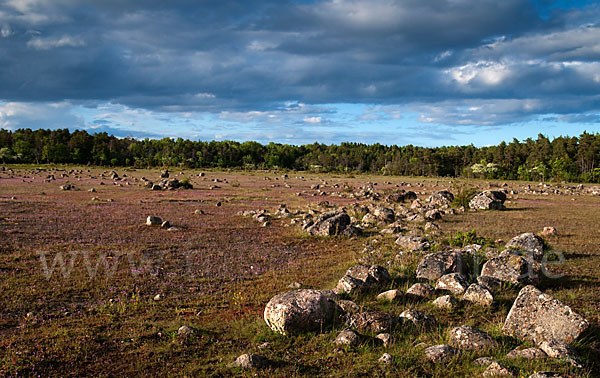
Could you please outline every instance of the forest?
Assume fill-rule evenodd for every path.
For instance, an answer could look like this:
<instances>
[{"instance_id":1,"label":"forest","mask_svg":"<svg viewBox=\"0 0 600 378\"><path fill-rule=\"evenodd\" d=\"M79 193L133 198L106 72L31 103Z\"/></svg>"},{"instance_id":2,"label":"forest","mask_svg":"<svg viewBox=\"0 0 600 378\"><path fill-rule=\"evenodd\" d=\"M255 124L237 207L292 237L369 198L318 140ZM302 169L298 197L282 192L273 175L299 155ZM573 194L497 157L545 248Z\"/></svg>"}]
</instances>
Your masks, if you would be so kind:
<instances>
[{"instance_id":1,"label":"forest","mask_svg":"<svg viewBox=\"0 0 600 378\"><path fill-rule=\"evenodd\" d=\"M0 163L57 164L78 164L107 166L209 168L262 169L284 169L322 172L373 173L388 175L459 177L494 179L513 179L537 181L583 182L600 183L600 134L584 132L577 137L558 137L552 140L541 134L536 139L516 140L479 148L472 145L460 146L427 147L353 143L342 143L338 145L319 144L295 145L272 143L264 145L257 142L215 141L195 141L178 138L149 139L119 138L104 132L91 134L83 130L70 131L66 129L49 130L43 129L34 130L28 129L8 130L0 129Z\"/></svg>"}]
</instances>

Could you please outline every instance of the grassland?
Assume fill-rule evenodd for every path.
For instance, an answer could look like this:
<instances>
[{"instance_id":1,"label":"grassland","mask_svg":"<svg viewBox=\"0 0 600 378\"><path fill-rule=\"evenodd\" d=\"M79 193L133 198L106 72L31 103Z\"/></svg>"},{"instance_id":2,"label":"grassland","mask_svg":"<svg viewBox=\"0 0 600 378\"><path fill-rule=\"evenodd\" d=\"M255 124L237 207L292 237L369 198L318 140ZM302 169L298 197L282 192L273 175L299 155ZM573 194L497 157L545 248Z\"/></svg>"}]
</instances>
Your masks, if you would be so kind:
<instances>
[{"instance_id":1,"label":"grassland","mask_svg":"<svg viewBox=\"0 0 600 378\"><path fill-rule=\"evenodd\" d=\"M424 359L421 344L437 344L447 341L449 327L468 323L487 331L502 343L493 356L518 370L522 377L541 370L556 370L567 376L600 376L600 270L600 196L513 195L503 212L466 212L440 220L442 241L454 236L457 231L475 231L489 240L508 239L522 232L539 232L545 226L555 226L560 233L545 240L567 259L551 269L566 276L544 283L543 289L568 304L592 323L592 329L575 347L586 363L581 371L555 359L506 361L503 356L519 343L503 336L500 329L518 289L509 287L489 310L463 304L454 312L443 311L427 303L407 299L395 305L377 303L371 294L352 297L359 305L398 314L408 307L434 314L440 323L439 329L424 333L409 329L395 334L396 342L387 349L372 342L339 353L332 344L336 331L285 338L270 331L261 319L265 303L295 280L313 288L332 288L347 268L357 262L365 245L376 239L384 253L379 257L395 277L390 287L406 290L413 282L418 255L393 259L393 238L376 235L351 238L309 237L283 219L263 228L254 220L236 215L239 211L265 208L274 212L283 202L291 209L305 208L326 200L335 205L346 205L357 201L329 196L295 195L299 192L312 193L310 186L325 179L328 183L358 187L368 181L377 182L377 190L390 190L402 183L423 183L421 193L459 185L487 187L488 182L377 176L315 175L291 172L231 172L209 171L201 178L198 171L187 171L177 177L190 177L194 190L152 191L134 182L144 176L156 181L160 171L116 169L127 181L112 181L101 167L58 167L66 172L35 171L32 166L12 166L13 172L0 172L0 375L10 376L226 376L245 375L284 376L478 376L484 369L471 363L477 354L464 354L447 363L435 365ZM245 372L228 367L235 357L245 352L260 352L276 362L268 370ZM145 225L146 216L156 214L177 228L176 232ZM179 338L176 331L185 324L198 330L192 338ZM383 367L376 361L385 351L396 357L392 366ZM61 191L58 186L68 182L75 185L75 190ZM63 258L66 270L61 271L57 255ZM218 189L208 189L219 178ZM57 180L45 180L51 172ZM67 173L78 168L82 173Z\"/></svg>"}]
</instances>

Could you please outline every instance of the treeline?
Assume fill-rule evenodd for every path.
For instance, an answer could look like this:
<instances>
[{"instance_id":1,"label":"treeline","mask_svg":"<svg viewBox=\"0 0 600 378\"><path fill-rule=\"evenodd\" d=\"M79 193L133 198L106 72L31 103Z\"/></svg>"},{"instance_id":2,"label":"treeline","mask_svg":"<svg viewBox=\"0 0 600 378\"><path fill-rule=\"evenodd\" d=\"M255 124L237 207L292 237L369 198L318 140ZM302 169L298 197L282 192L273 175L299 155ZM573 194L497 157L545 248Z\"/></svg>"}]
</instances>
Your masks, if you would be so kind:
<instances>
[{"instance_id":1,"label":"treeline","mask_svg":"<svg viewBox=\"0 0 600 378\"><path fill-rule=\"evenodd\" d=\"M479 177L493 179L551 180L575 182L600 182L600 134L583 133L578 137L561 137L551 140L541 134L534 140L503 142L495 146L478 148L472 145L429 148L411 146L387 146L379 144L343 143L339 145L311 144L298 146L274 143L265 145L255 142L215 141L210 142L165 138L159 140L149 139L118 138L106 133L98 133L91 135L85 131L20 129L15 131L0 129L0 160L4 163L64 163L112 166L156 167L163 166L197 168L288 169L327 172L364 172L412 176L426 176Z\"/></svg>"}]
</instances>

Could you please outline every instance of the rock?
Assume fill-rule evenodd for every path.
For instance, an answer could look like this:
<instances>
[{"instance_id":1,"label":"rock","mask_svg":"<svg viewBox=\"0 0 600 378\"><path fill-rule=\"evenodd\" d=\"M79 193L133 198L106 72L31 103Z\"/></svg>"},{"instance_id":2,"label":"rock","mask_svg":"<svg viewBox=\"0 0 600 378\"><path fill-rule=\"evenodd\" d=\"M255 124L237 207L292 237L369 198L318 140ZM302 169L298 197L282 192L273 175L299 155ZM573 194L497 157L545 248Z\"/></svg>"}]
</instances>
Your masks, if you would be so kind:
<instances>
[{"instance_id":1,"label":"rock","mask_svg":"<svg viewBox=\"0 0 600 378\"><path fill-rule=\"evenodd\" d=\"M530 360L542 358L546 356L546 355L541 349L533 347L528 348L516 348L510 351L506 356L507 359L514 359L521 358Z\"/></svg>"},{"instance_id":2,"label":"rock","mask_svg":"<svg viewBox=\"0 0 600 378\"><path fill-rule=\"evenodd\" d=\"M356 290L366 290L381 286L387 283L391 280L391 277L386 269L378 265L367 266L365 265L357 265L359 266L354 266L348 269L345 275L339 281L334 291L336 293L350 293Z\"/></svg>"},{"instance_id":3,"label":"rock","mask_svg":"<svg viewBox=\"0 0 600 378\"><path fill-rule=\"evenodd\" d=\"M432 253L427 255L422 258L416 270L416 278L421 279L436 280L446 274L453 273L461 273L463 270L463 265L462 254L459 252L438 252L436 253Z\"/></svg>"},{"instance_id":4,"label":"rock","mask_svg":"<svg viewBox=\"0 0 600 378\"><path fill-rule=\"evenodd\" d=\"M425 283L415 283L408 289L405 295L408 297L419 299L426 298L432 295L435 289L432 285Z\"/></svg>"},{"instance_id":5,"label":"rock","mask_svg":"<svg viewBox=\"0 0 600 378\"><path fill-rule=\"evenodd\" d=\"M353 237L362 235L363 230L360 228L354 225L350 224L338 235L348 237Z\"/></svg>"},{"instance_id":6,"label":"rock","mask_svg":"<svg viewBox=\"0 0 600 378\"><path fill-rule=\"evenodd\" d=\"M423 329L427 329L435 327L437 323L435 317L416 310L409 310L411 309L403 311L400 315L400 319L406 321L410 321L416 328Z\"/></svg>"},{"instance_id":7,"label":"rock","mask_svg":"<svg viewBox=\"0 0 600 378\"><path fill-rule=\"evenodd\" d=\"M166 169L161 172L160 178L169 178L169 171Z\"/></svg>"},{"instance_id":8,"label":"rock","mask_svg":"<svg viewBox=\"0 0 600 378\"><path fill-rule=\"evenodd\" d=\"M434 363L441 362L456 355L458 351L454 348L448 345L436 345L426 348L424 351L426 358Z\"/></svg>"},{"instance_id":9,"label":"rock","mask_svg":"<svg viewBox=\"0 0 600 378\"><path fill-rule=\"evenodd\" d=\"M91 188L87 191L90 192L95 193L96 191L96 189L95 188Z\"/></svg>"},{"instance_id":10,"label":"rock","mask_svg":"<svg viewBox=\"0 0 600 378\"><path fill-rule=\"evenodd\" d=\"M379 301L391 302L395 302L399 301L402 297L402 293L401 291L396 289L392 289L381 293L375 298Z\"/></svg>"},{"instance_id":11,"label":"rock","mask_svg":"<svg viewBox=\"0 0 600 378\"><path fill-rule=\"evenodd\" d=\"M422 237L416 236L406 235L408 236L401 236L394 242L402 248L413 252L425 250L429 249L431 243L426 239Z\"/></svg>"},{"instance_id":12,"label":"rock","mask_svg":"<svg viewBox=\"0 0 600 378\"><path fill-rule=\"evenodd\" d=\"M66 184L59 186L60 189L64 191L69 191L73 189L74 187L70 184Z\"/></svg>"},{"instance_id":13,"label":"rock","mask_svg":"<svg viewBox=\"0 0 600 378\"><path fill-rule=\"evenodd\" d=\"M490 357L482 357L478 358L473 361L473 364L480 366L484 366L486 367L490 365L491 363L496 362L495 360Z\"/></svg>"},{"instance_id":14,"label":"rock","mask_svg":"<svg viewBox=\"0 0 600 378\"><path fill-rule=\"evenodd\" d=\"M392 335L389 333L379 333L381 334L377 334L375 338L378 340L380 340L382 344L384 347L388 347L392 342Z\"/></svg>"},{"instance_id":15,"label":"rock","mask_svg":"<svg viewBox=\"0 0 600 378\"><path fill-rule=\"evenodd\" d=\"M573 349L566 342L555 340L543 340L539 345L540 349L544 352L550 357L563 360L569 363L578 368L582 367L576 360L577 357Z\"/></svg>"},{"instance_id":16,"label":"rock","mask_svg":"<svg viewBox=\"0 0 600 378\"><path fill-rule=\"evenodd\" d=\"M524 233L513 238L506 243L505 247L508 249L515 249L534 252L534 260L540 262L542 258L543 254L544 246L544 242L542 238L532 233Z\"/></svg>"},{"instance_id":17,"label":"rock","mask_svg":"<svg viewBox=\"0 0 600 378\"><path fill-rule=\"evenodd\" d=\"M468 287L468 283L466 279L462 274L458 273L451 273L443 276L439 278L436 284L436 290L447 290L457 295L463 294Z\"/></svg>"},{"instance_id":18,"label":"rock","mask_svg":"<svg viewBox=\"0 0 600 378\"><path fill-rule=\"evenodd\" d=\"M424 216L426 220L433 221L437 220L442 219L442 212L436 209L432 209L425 212Z\"/></svg>"},{"instance_id":19,"label":"rock","mask_svg":"<svg viewBox=\"0 0 600 378\"><path fill-rule=\"evenodd\" d=\"M503 205L506 199L506 195L500 191L484 191L474 196L469 203L469 208L476 210L503 210L505 209L504 205Z\"/></svg>"},{"instance_id":20,"label":"rock","mask_svg":"<svg viewBox=\"0 0 600 378\"><path fill-rule=\"evenodd\" d=\"M264 319L268 326L274 331L283 334L294 334L311 331L320 331L332 325L341 323L343 312L341 308L335 301L335 296L332 291L322 290L300 289L279 294L272 298L265 307L264 315Z\"/></svg>"},{"instance_id":21,"label":"rock","mask_svg":"<svg viewBox=\"0 0 600 378\"><path fill-rule=\"evenodd\" d=\"M289 284L287 288L290 289L298 289L302 288L303 285L301 283L297 282L293 282Z\"/></svg>"},{"instance_id":22,"label":"rock","mask_svg":"<svg viewBox=\"0 0 600 378\"><path fill-rule=\"evenodd\" d=\"M486 369L483 374L484 377L503 376L515 376L515 374L506 366L496 361L493 361Z\"/></svg>"},{"instance_id":23,"label":"rock","mask_svg":"<svg viewBox=\"0 0 600 378\"><path fill-rule=\"evenodd\" d=\"M348 329L341 331L337 336L334 342L336 344L334 345L343 346L355 346L359 344L360 344L360 335L358 335L355 331Z\"/></svg>"},{"instance_id":24,"label":"rock","mask_svg":"<svg viewBox=\"0 0 600 378\"><path fill-rule=\"evenodd\" d=\"M494 300L493 296L488 289L478 284L474 283L469 286L463 295L462 300L467 301L484 306L491 306Z\"/></svg>"},{"instance_id":25,"label":"rock","mask_svg":"<svg viewBox=\"0 0 600 378\"><path fill-rule=\"evenodd\" d=\"M158 301L162 299L162 296L160 294L156 294L153 298L154 301Z\"/></svg>"},{"instance_id":26,"label":"rock","mask_svg":"<svg viewBox=\"0 0 600 378\"><path fill-rule=\"evenodd\" d=\"M322 214L317 217L313 225L307 228L308 233L312 235L328 236L341 234L345 228L349 226L351 222L349 215L344 212L338 212Z\"/></svg>"},{"instance_id":27,"label":"rock","mask_svg":"<svg viewBox=\"0 0 600 378\"><path fill-rule=\"evenodd\" d=\"M150 226L161 225L162 223L162 219L156 216L148 216L146 221L146 225Z\"/></svg>"},{"instance_id":28,"label":"rock","mask_svg":"<svg viewBox=\"0 0 600 378\"><path fill-rule=\"evenodd\" d=\"M529 376L528 378L562 378L564 377L560 374L555 372L543 371L545 372L537 372Z\"/></svg>"},{"instance_id":29,"label":"rock","mask_svg":"<svg viewBox=\"0 0 600 378\"><path fill-rule=\"evenodd\" d=\"M388 313L373 311L363 312L352 315L349 320L350 327L351 327L363 333L369 333L373 334L384 333L390 333L396 326L399 320Z\"/></svg>"},{"instance_id":30,"label":"rock","mask_svg":"<svg viewBox=\"0 0 600 378\"><path fill-rule=\"evenodd\" d=\"M497 348L497 342L485 332L473 327L467 325L463 325L452 329L450 333L450 345L458 349L472 351L479 351Z\"/></svg>"},{"instance_id":31,"label":"rock","mask_svg":"<svg viewBox=\"0 0 600 378\"><path fill-rule=\"evenodd\" d=\"M185 325L182 325L178 330L178 335L181 336L190 336L195 333L195 329L189 326Z\"/></svg>"},{"instance_id":32,"label":"rock","mask_svg":"<svg viewBox=\"0 0 600 378\"><path fill-rule=\"evenodd\" d=\"M452 202L454 199L454 195L450 192L446 190L442 190L434 193L428 198L428 202L432 205L439 207L449 206Z\"/></svg>"},{"instance_id":33,"label":"rock","mask_svg":"<svg viewBox=\"0 0 600 378\"><path fill-rule=\"evenodd\" d=\"M260 355L254 354L241 354L231 365L231 367L236 367L244 369L260 369L268 366L271 362L265 357Z\"/></svg>"},{"instance_id":34,"label":"rock","mask_svg":"<svg viewBox=\"0 0 600 378\"><path fill-rule=\"evenodd\" d=\"M165 221L161 223L161 228L167 229L172 227L171 226L171 225L169 221Z\"/></svg>"},{"instance_id":35,"label":"rock","mask_svg":"<svg viewBox=\"0 0 600 378\"><path fill-rule=\"evenodd\" d=\"M538 344L545 340L554 340L569 343L577 339L589 326L588 321L573 311L570 307L542 292L533 286L529 285L521 289L507 317L503 327L504 334L520 339L528 339Z\"/></svg>"},{"instance_id":36,"label":"rock","mask_svg":"<svg viewBox=\"0 0 600 378\"><path fill-rule=\"evenodd\" d=\"M381 207L376 207L373 212L373 215L383 222L389 223L394 222L395 218L395 215L393 210L389 208Z\"/></svg>"},{"instance_id":37,"label":"rock","mask_svg":"<svg viewBox=\"0 0 600 378\"><path fill-rule=\"evenodd\" d=\"M151 188L151 190L156 191L163 190L163 187L161 185L157 184L153 184Z\"/></svg>"},{"instance_id":38,"label":"rock","mask_svg":"<svg viewBox=\"0 0 600 378\"><path fill-rule=\"evenodd\" d=\"M345 314L354 314L360 312L360 307L354 302L350 300L337 300L338 305L340 306Z\"/></svg>"},{"instance_id":39,"label":"rock","mask_svg":"<svg viewBox=\"0 0 600 378\"><path fill-rule=\"evenodd\" d=\"M530 269L530 265L524 257L512 255L510 256L502 256L497 258L493 258L487 261L483 266L481 274L483 276L487 276L495 278L503 282L506 282L514 284L522 284L527 283L530 279L534 277L532 269Z\"/></svg>"},{"instance_id":40,"label":"rock","mask_svg":"<svg viewBox=\"0 0 600 378\"><path fill-rule=\"evenodd\" d=\"M545 227L541 233L542 236L548 236L557 235L558 233L555 227L549 226Z\"/></svg>"},{"instance_id":41,"label":"rock","mask_svg":"<svg viewBox=\"0 0 600 378\"><path fill-rule=\"evenodd\" d=\"M393 361L393 357L389 354L388 353L384 353L378 360L379 363L386 365L391 365Z\"/></svg>"},{"instance_id":42,"label":"rock","mask_svg":"<svg viewBox=\"0 0 600 378\"><path fill-rule=\"evenodd\" d=\"M453 296L449 295L445 295L437 298L432 302L435 307L442 308L452 310L456 308L458 306L458 302Z\"/></svg>"},{"instance_id":43,"label":"rock","mask_svg":"<svg viewBox=\"0 0 600 378\"><path fill-rule=\"evenodd\" d=\"M488 276L478 276L477 279L477 283L482 286L489 290L492 294L496 293L500 290L502 282L496 278Z\"/></svg>"},{"instance_id":44,"label":"rock","mask_svg":"<svg viewBox=\"0 0 600 378\"><path fill-rule=\"evenodd\" d=\"M194 214L199 215L203 215L206 213L203 210L199 209L198 209L194 211Z\"/></svg>"}]
</instances>

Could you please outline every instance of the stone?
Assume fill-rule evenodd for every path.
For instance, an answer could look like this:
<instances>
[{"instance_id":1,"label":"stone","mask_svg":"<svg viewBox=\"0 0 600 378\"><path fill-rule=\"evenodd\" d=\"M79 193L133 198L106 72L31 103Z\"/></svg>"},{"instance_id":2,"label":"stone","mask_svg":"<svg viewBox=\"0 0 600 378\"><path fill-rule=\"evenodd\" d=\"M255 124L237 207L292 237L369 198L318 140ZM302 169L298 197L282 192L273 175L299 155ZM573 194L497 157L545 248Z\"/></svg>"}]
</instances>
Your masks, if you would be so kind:
<instances>
[{"instance_id":1,"label":"stone","mask_svg":"<svg viewBox=\"0 0 600 378\"><path fill-rule=\"evenodd\" d=\"M357 265L359 266L354 266L348 269L345 275L339 280L334 292L338 294L341 293L350 293L356 290L368 290L387 284L391 279L388 270L378 265L373 265L369 266L365 265Z\"/></svg>"},{"instance_id":2,"label":"stone","mask_svg":"<svg viewBox=\"0 0 600 378\"><path fill-rule=\"evenodd\" d=\"M392 335L389 333L379 333L381 334L377 334L375 338L378 340L380 340L382 344L384 347L388 347L392 342Z\"/></svg>"},{"instance_id":3,"label":"stone","mask_svg":"<svg viewBox=\"0 0 600 378\"><path fill-rule=\"evenodd\" d=\"M287 288L290 289L295 290L293 289L298 289L302 288L303 285L300 283L296 281L291 283L290 283Z\"/></svg>"},{"instance_id":4,"label":"stone","mask_svg":"<svg viewBox=\"0 0 600 378\"><path fill-rule=\"evenodd\" d=\"M348 329L341 331L337 336L334 342L336 344L334 345L343 346L355 346L359 344L360 344L360 335L358 335L355 331Z\"/></svg>"},{"instance_id":5,"label":"stone","mask_svg":"<svg viewBox=\"0 0 600 378\"><path fill-rule=\"evenodd\" d=\"M493 361L486 369L483 373L483 376L486 377L503 376L507 376L511 377L516 376L508 367L496 361Z\"/></svg>"},{"instance_id":6,"label":"stone","mask_svg":"<svg viewBox=\"0 0 600 378\"><path fill-rule=\"evenodd\" d=\"M548 236L557 235L558 233L555 227L549 226L545 227L541 233L542 236Z\"/></svg>"},{"instance_id":7,"label":"stone","mask_svg":"<svg viewBox=\"0 0 600 378\"><path fill-rule=\"evenodd\" d=\"M241 354L231 365L232 367L236 367L244 369L259 369L267 367L271 362L265 357L260 355L254 354Z\"/></svg>"},{"instance_id":8,"label":"stone","mask_svg":"<svg viewBox=\"0 0 600 378\"><path fill-rule=\"evenodd\" d=\"M378 360L378 362L385 365L389 365L392 364L393 360L393 357L388 353L384 353Z\"/></svg>"},{"instance_id":9,"label":"stone","mask_svg":"<svg viewBox=\"0 0 600 378\"><path fill-rule=\"evenodd\" d=\"M537 372L529 376L528 378L562 378L564 377L560 374L555 372L543 371L545 372Z\"/></svg>"},{"instance_id":10,"label":"stone","mask_svg":"<svg viewBox=\"0 0 600 378\"><path fill-rule=\"evenodd\" d=\"M458 302L453 296L449 295L445 295L437 298L432 302L435 307L442 308L452 310L456 308L458 306Z\"/></svg>"},{"instance_id":11,"label":"stone","mask_svg":"<svg viewBox=\"0 0 600 378\"><path fill-rule=\"evenodd\" d=\"M468 283L466 279L462 274L458 273L451 273L443 276L439 278L436 284L436 290L446 290L452 292L453 294L460 295L464 293L468 286Z\"/></svg>"},{"instance_id":12,"label":"stone","mask_svg":"<svg viewBox=\"0 0 600 378\"><path fill-rule=\"evenodd\" d=\"M428 198L428 202L432 205L439 207L449 206L452 202L454 199L454 195L450 192L446 190L442 190L434 193Z\"/></svg>"},{"instance_id":13,"label":"stone","mask_svg":"<svg viewBox=\"0 0 600 378\"><path fill-rule=\"evenodd\" d=\"M264 315L264 319L268 326L274 331L284 335L291 334L296 334L311 331L322 331L323 329L342 322L343 311L339 305L335 302L335 294L327 290L299 289L279 294L272 298L265 307Z\"/></svg>"},{"instance_id":14,"label":"stone","mask_svg":"<svg viewBox=\"0 0 600 378\"><path fill-rule=\"evenodd\" d=\"M459 252L439 252L428 254L422 258L416 270L416 279L425 279L433 281L438 279L446 274L453 273L461 273L463 270L463 265L462 254Z\"/></svg>"},{"instance_id":15,"label":"stone","mask_svg":"<svg viewBox=\"0 0 600 378\"><path fill-rule=\"evenodd\" d=\"M543 340L539 345L540 349L544 352L550 357L563 360L578 368L582 367L576 360L577 357L573 349L566 342L557 340Z\"/></svg>"},{"instance_id":16,"label":"stone","mask_svg":"<svg viewBox=\"0 0 600 378\"><path fill-rule=\"evenodd\" d=\"M474 283L469 286L463 295L462 300L467 301L483 306L491 306L494 300L493 296L489 290L481 285Z\"/></svg>"},{"instance_id":17,"label":"stone","mask_svg":"<svg viewBox=\"0 0 600 378\"><path fill-rule=\"evenodd\" d=\"M458 353L456 349L448 345L442 345L437 345L429 347L424 350L424 353L427 359L435 363L442 362L447 359L452 357Z\"/></svg>"},{"instance_id":18,"label":"stone","mask_svg":"<svg viewBox=\"0 0 600 378\"><path fill-rule=\"evenodd\" d=\"M383 222L389 223L394 222L395 218L395 215L393 210L389 208L381 207L376 207L373 212L373 215Z\"/></svg>"},{"instance_id":19,"label":"stone","mask_svg":"<svg viewBox=\"0 0 600 378\"><path fill-rule=\"evenodd\" d=\"M327 236L338 235L342 233L346 227L350 226L351 220L349 215L344 212L337 211L337 212L326 213L320 215L315 219L314 224L307 228L308 233L312 235Z\"/></svg>"},{"instance_id":20,"label":"stone","mask_svg":"<svg viewBox=\"0 0 600 378\"><path fill-rule=\"evenodd\" d=\"M528 348L516 348L510 351L506 356L507 359L515 359L519 358L531 360L545 357L546 355L541 349L533 347Z\"/></svg>"},{"instance_id":21,"label":"stone","mask_svg":"<svg viewBox=\"0 0 600 378\"><path fill-rule=\"evenodd\" d=\"M405 236L401 236L394 242L402 248L413 252L427 250L430 246L430 242L425 238L418 236L409 235Z\"/></svg>"},{"instance_id":22,"label":"stone","mask_svg":"<svg viewBox=\"0 0 600 378\"><path fill-rule=\"evenodd\" d=\"M338 305L342 308L343 312L348 315L360 312L360 307L354 302L350 300L337 300Z\"/></svg>"},{"instance_id":23,"label":"stone","mask_svg":"<svg viewBox=\"0 0 600 378\"><path fill-rule=\"evenodd\" d=\"M506 200L506 196L503 192L499 191L488 191L490 190L479 193L473 197L469 203L469 207L474 210L505 210L504 203Z\"/></svg>"},{"instance_id":24,"label":"stone","mask_svg":"<svg viewBox=\"0 0 600 378\"><path fill-rule=\"evenodd\" d=\"M178 330L178 335L181 336L190 336L195 333L195 329L189 326L185 325L182 325Z\"/></svg>"},{"instance_id":25,"label":"stone","mask_svg":"<svg viewBox=\"0 0 600 378\"><path fill-rule=\"evenodd\" d=\"M392 289L381 293L377 295L376 299L379 301L390 302L395 302L399 301L402 297L402 293L401 291L396 289Z\"/></svg>"},{"instance_id":26,"label":"stone","mask_svg":"<svg viewBox=\"0 0 600 378\"><path fill-rule=\"evenodd\" d=\"M493 277L487 276L478 276L477 279L477 283L487 289L493 294L497 293L501 288L502 283L503 282L498 279Z\"/></svg>"},{"instance_id":27,"label":"stone","mask_svg":"<svg viewBox=\"0 0 600 378\"><path fill-rule=\"evenodd\" d=\"M507 317L503 327L503 332L507 335L520 339L528 339L538 344L545 340L553 340L570 343L577 339L589 326L589 322L565 304L542 292L533 286L529 285L521 289Z\"/></svg>"},{"instance_id":28,"label":"stone","mask_svg":"<svg viewBox=\"0 0 600 378\"><path fill-rule=\"evenodd\" d=\"M416 310L409 310L411 309L403 311L400 315L400 319L405 321L410 321L416 328L423 329L429 329L435 327L437 323L435 317Z\"/></svg>"},{"instance_id":29,"label":"stone","mask_svg":"<svg viewBox=\"0 0 600 378\"><path fill-rule=\"evenodd\" d=\"M359 331L359 332L375 334L382 333L391 333L398 323L398 319L385 312L369 311L367 312L361 312L350 316L349 323L351 327Z\"/></svg>"},{"instance_id":30,"label":"stone","mask_svg":"<svg viewBox=\"0 0 600 378\"><path fill-rule=\"evenodd\" d=\"M161 223L161 228L167 229L172 227L171 226L171 225L169 221L165 221Z\"/></svg>"},{"instance_id":31,"label":"stone","mask_svg":"<svg viewBox=\"0 0 600 378\"><path fill-rule=\"evenodd\" d=\"M491 363L496 362L493 358L489 357L485 356L487 357L482 357L478 358L473 361L473 364L480 366L484 366L486 367L490 365Z\"/></svg>"},{"instance_id":32,"label":"stone","mask_svg":"<svg viewBox=\"0 0 600 378\"><path fill-rule=\"evenodd\" d=\"M534 252L534 260L540 262L542 259L544 247L544 242L542 238L532 233L524 233L513 238L506 243L505 247L508 249L514 249Z\"/></svg>"},{"instance_id":33,"label":"stone","mask_svg":"<svg viewBox=\"0 0 600 378\"><path fill-rule=\"evenodd\" d=\"M450 331L450 339L449 344L458 349L470 351L479 351L492 349L497 347L497 342L488 334L478 329L467 325L456 327Z\"/></svg>"},{"instance_id":34,"label":"stone","mask_svg":"<svg viewBox=\"0 0 600 378\"><path fill-rule=\"evenodd\" d=\"M481 273L482 276L487 276L495 278L503 282L506 282L514 284L523 284L528 282L533 276L533 272L527 260L521 256L511 255L509 256L502 256L497 258L493 258L489 260L483 265Z\"/></svg>"},{"instance_id":35,"label":"stone","mask_svg":"<svg viewBox=\"0 0 600 378\"><path fill-rule=\"evenodd\" d=\"M162 224L162 220L160 217L154 216L148 216L146 221L146 225L149 226L161 225Z\"/></svg>"},{"instance_id":36,"label":"stone","mask_svg":"<svg viewBox=\"0 0 600 378\"><path fill-rule=\"evenodd\" d=\"M435 289L432 285L425 283L415 283L406 292L405 296L414 298L419 299L430 297L433 293Z\"/></svg>"},{"instance_id":37,"label":"stone","mask_svg":"<svg viewBox=\"0 0 600 378\"><path fill-rule=\"evenodd\" d=\"M442 219L442 212L441 212L437 209L432 209L425 212L424 216L426 220L433 221L437 220Z\"/></svg>"}]
</instances>

